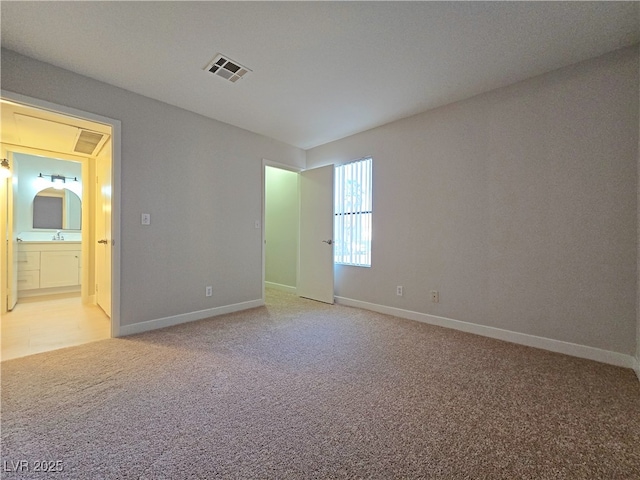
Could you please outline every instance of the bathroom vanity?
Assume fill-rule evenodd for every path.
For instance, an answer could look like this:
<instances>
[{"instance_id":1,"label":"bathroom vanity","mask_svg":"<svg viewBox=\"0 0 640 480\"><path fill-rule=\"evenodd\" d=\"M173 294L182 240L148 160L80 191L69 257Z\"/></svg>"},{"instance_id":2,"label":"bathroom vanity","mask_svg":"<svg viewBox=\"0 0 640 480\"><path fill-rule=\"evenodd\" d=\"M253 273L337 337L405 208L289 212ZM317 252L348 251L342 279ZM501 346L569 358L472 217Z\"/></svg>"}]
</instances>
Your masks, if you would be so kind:
<instances>
[{"instance_id":1,"label":"bathroom vanity","mask_svg":"<svg viewBox=\"0 0 640 480\"><path fill-rule=\"evenodd\" d=\"M55 293L62 293L80 291L81 267L81 243L77 241L24 241L18 243L18 297L34 296Z\"/></svg>"}]
</instances>

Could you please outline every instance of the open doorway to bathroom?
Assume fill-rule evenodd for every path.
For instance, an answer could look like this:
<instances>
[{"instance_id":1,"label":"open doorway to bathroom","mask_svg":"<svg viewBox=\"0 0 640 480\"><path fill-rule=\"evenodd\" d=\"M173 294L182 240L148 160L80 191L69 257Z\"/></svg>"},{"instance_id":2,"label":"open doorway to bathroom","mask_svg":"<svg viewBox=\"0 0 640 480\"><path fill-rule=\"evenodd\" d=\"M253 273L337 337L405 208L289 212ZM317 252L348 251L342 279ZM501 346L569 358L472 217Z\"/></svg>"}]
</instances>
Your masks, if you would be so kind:
<instances>
[{"instance_id":1,"label":"open doorway to bathroom","mask_svg":"<svg viewBox=\"0 0 640 480\"><path fill-rule=\"evenodd\" d=\"M112 335L111 306L111 273L110 242L103 238L110 230L110 194L112 178L105 178L104 172L111 172L113 132L111 126L85 119L2 99L2 124L1 133L2 157L8 160L12 176L1 185L2 211L0 222L3 244L0 265L2 360L9 359L108 338ZM96 294L102 288L102 295Z\"/></svg>"}]
</instances>

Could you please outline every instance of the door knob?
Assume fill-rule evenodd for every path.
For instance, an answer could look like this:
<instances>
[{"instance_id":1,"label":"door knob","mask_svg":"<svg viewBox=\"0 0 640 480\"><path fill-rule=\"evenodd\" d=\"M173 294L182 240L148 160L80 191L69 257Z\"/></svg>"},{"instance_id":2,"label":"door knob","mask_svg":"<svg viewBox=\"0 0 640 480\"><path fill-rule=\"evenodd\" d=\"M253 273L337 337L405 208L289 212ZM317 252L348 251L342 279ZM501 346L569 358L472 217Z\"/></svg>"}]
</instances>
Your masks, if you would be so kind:
<instances>
[{"instance_id":1,"label":"door knob","mask_svg":"<svg viewBox=\"0 0 640 480\"><path fill-rule=\"evenodd\" d=\"M332 245L333 241L330 239L328 240L324 240L321 242L326 243L328 243L326 244Z\"/></svg>"},{"instance_id":2,"label":"door knob","mask_svg":"<svg viewBox=\"0 0 640 480\"><path fill-rule=\"evenodd\" d=\"M104 239L98 240L98 243L101 244L107 244L108 242L108 240Z\"/></svg>"}]
</instances>

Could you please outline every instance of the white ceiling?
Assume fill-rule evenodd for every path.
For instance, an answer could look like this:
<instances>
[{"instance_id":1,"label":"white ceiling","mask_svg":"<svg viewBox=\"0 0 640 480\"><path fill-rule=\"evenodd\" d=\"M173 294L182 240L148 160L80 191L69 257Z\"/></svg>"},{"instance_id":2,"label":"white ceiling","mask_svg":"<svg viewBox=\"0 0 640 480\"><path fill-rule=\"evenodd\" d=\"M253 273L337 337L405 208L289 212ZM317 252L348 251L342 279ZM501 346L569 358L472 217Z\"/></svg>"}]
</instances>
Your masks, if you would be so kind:
<instances>
[{"instance_id":1,"label":"white ceiling","mask_svg":"<svg viewBox=\"0 0 640 480\"><path fill-rule=\"evenodd\" d=\"M305 149L611 51L640 41L640 2L125 2L1 2L1 46L34 58ZM219 52L253 70L239 81L233 84L203 70Z\"/></svg>"},{"instance_id":2,"label":"white ceiling","mask_svg":"<svg viewBox=\"0 0 640 480\"><path fill-rule=\"evenodd\" d=\"M56 154L64 154L67 159L71 156L80 157L86 157L90 155L80 154L76 151L76 144L82 129L103 134L103 140L93 154L97 155L111 133L110 127L95 122L21 105L5 100L0 100L0 119L1 123L0 136L0 142L7 145L25 147L39 151L21 151L36 154L37 153L56 158Z\"/></svg>"}]
</instances>

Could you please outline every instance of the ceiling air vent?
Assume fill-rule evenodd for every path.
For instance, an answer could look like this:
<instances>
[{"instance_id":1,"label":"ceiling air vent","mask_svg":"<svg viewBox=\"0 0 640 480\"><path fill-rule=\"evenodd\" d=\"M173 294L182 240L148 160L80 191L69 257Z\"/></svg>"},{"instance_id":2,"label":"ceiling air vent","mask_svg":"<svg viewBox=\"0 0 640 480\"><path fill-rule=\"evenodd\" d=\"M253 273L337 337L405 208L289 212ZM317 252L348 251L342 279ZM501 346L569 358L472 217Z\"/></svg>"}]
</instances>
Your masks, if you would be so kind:
<instances>
[{"instance_id":1,"label":"ceiling air vent","mask_svg":"<svg viewBox=\"0 0 640 480\"><path fill-rule=\"evenodd\" d=\"M229 58L219 54L204 68L208 71L233 83L241 79L246 74L252 71Z\"/></svg>"},{"instance_id":2,"label":"ceiling air vent","mask_svg":"<svg viewBox=\"0 0 640 480\"><path fill-rule=\"evenodd\" d=\"M79 153L90 155L94 154L98 146L101 146L104 142L106 135L101 133L89 131L90 130L79 129L79 134L78 134L74 148L74 152Z\"/></svg>"}]
</instances>

